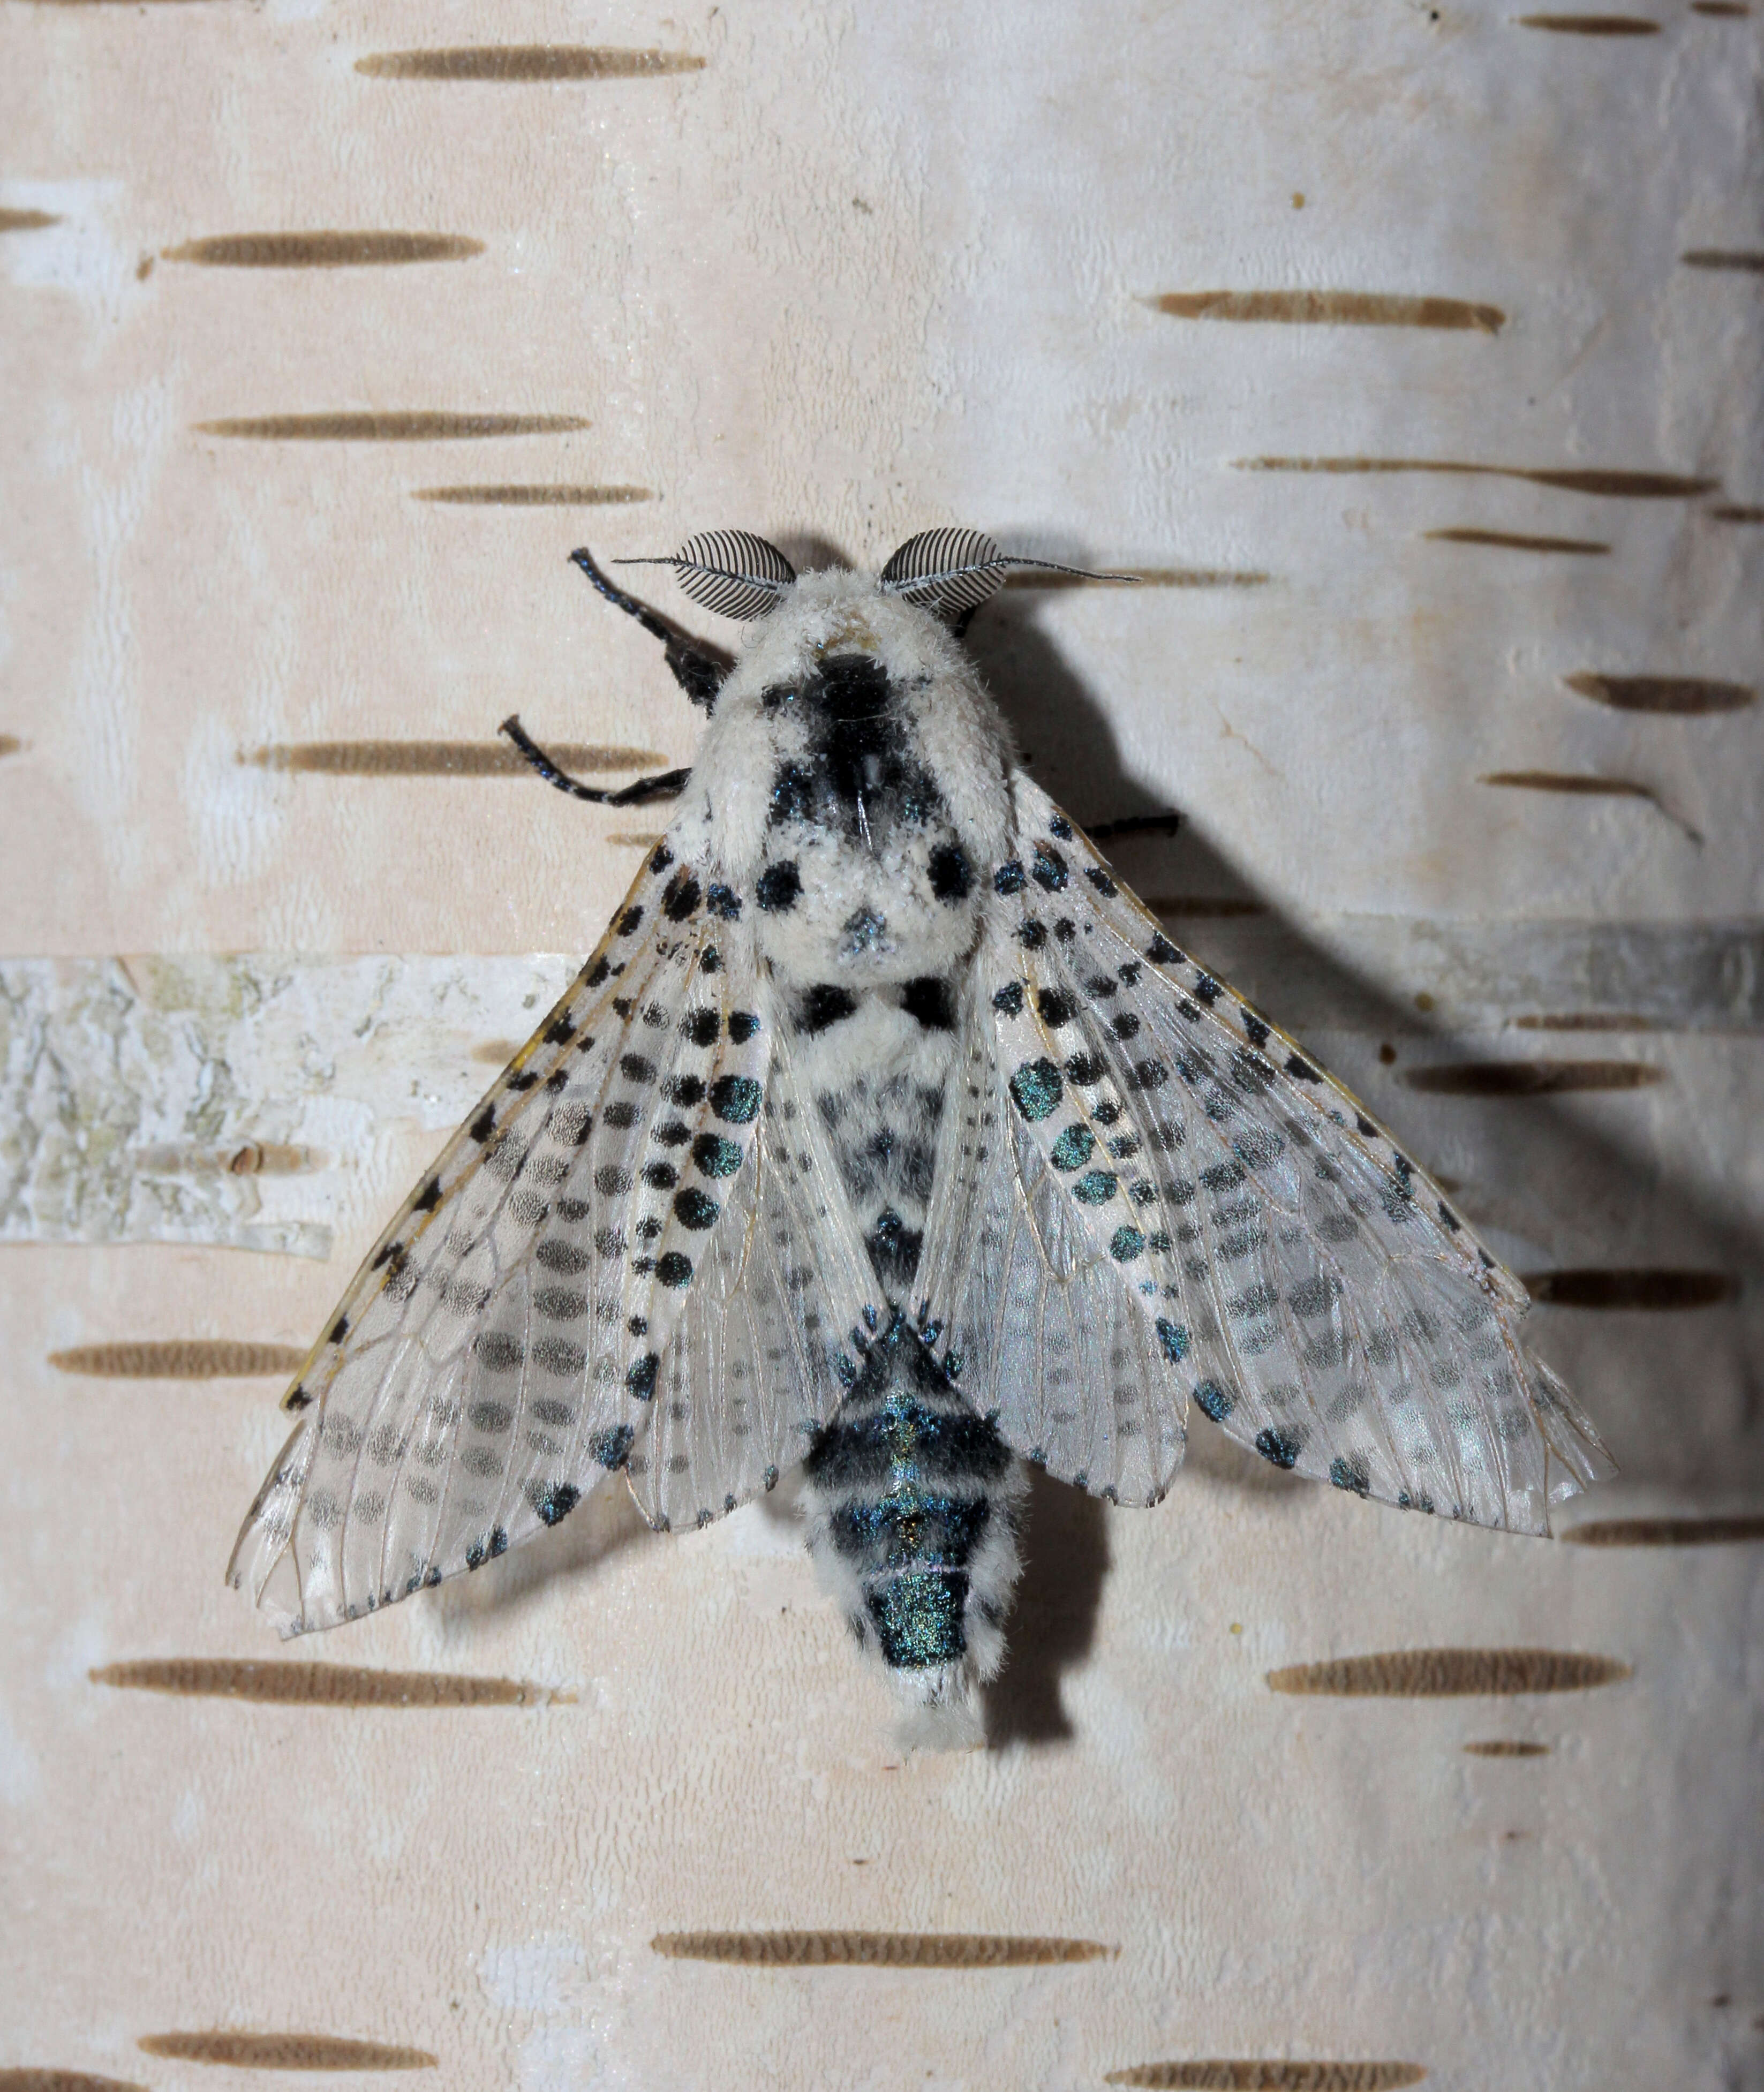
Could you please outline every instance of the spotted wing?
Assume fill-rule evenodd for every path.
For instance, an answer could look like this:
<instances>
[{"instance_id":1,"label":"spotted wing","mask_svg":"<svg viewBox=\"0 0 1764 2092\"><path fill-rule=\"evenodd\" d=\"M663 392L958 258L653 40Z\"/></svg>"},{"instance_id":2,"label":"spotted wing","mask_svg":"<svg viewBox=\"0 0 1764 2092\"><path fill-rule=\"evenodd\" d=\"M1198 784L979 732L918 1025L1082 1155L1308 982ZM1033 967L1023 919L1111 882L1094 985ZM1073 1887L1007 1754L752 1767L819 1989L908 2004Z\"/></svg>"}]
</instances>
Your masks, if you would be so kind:
<instances>
[{"instance_id":1,"label":"spotted wing","mask_svg":"<svg viewBox=\"0 0 1764 2092\"><path fill-rule=\"evenodd\" d=\"M667 842L649 859L599 951L447 1148L370 1255L283 1403L301 1416L245 1521L228 1575L293 1632L333 1624L480 1563L563 1517L601 1474L626 1466L649 1424L669 1338L728 1220L739 1225L772 1041L738 897L677 864Z\"/></svg>"},{"instance_id":2,"label":"spotted wing","mask_svg":"<svg viewBox=\"0 0 1764 2092\"><path fill-rule=\"evenodd\" d=\"M856 1377L861 1333L876 1322L875 1278L827 1149L824 1126L791 1064L787 1033L776 1035L765 1100L751 1163L738 1174L663 1359L650 1432L628 1462L630 1488L643 1514L658 1528L705 1524L775 1483L805 1454L815 1430L832 1418Z\"/></svg>"},{"instance_id":3,"label":"spotted wing","mask_svg":"<svg viewBox=\"0 0 1764 2092\"><path fill-rule=\"evenodd\" d=\"M1287 1039L1170 942L1044 793L1018 777L1018 841L979 959L1014 1140L1027 1139L1059 1189L1065 1224L1114 1277L1152 1339L1139 1383L1154 1409L1178 1416L1188 1394L1222 1428L1272 1462L1361 1494L1520 1532L1546 1532L1549 1507L1612 1469L1602 1444L1554 1374L1524 1354L1518 1332L1527 1297L1381 1127ZM1095 1418L1050 1433L1048 1466L1071 1472ZM1046 1204L1046 1179L1024 1182Z\"/></svg>"},{"instance_id":4,"label":"spotted wing","mask_svg":"<svg viewBox=\"0 0 1764 2092\"><path fill-rule=\"evenodd\" d=\"M989 996L999 979L1015 978L1015 949L989 936L974 963L975 995L966 1014L962 1070L943 1128L918 1281L923 1329L974 1410L995 1415L999 1431L1016 1451L1059 1476L1117 1502L1148 1505L1159 1501L1180 1466L1185 1450L1184 1402L1161 1361L1155 1329L1122 1281L1119 1269L1081 1225L1062 1178L1051 1168L1030 1126L1011 1108Z\"/></svg>"}]
</instances>

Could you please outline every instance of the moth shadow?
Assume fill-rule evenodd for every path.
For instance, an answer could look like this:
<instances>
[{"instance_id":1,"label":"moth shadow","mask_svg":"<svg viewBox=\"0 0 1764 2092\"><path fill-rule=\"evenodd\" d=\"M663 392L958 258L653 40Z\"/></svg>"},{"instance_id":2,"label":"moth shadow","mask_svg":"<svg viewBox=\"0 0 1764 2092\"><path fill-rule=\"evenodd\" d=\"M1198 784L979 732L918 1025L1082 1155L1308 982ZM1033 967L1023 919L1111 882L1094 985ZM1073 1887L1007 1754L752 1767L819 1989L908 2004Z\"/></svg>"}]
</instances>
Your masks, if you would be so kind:
<instances>
[{"instance_id":1,"label":"moth shadow","mask_svg":"<svg viewBox=\"0 0 1764 2092\"><path fill-rule=\"evenodd\" d=\"M1105 1575L1109 1566L1108 1505L1031 1468L1029 1495L1019 1530L1019 1546L1026 1564L1006 1628L1009 1649L1005 1670L985 1693L985 1731L989 1748L1014 1744L1038 1748L1070 1740L1075 1732L1061 1698L1061 1675L1082 1662L1092 1648Z\"/></svg>"},{"instance_id":2,"label":"moth shadow","mask_svg":"<svg viewBox=\"0 0 1764 2092\"><path fill-rule=\"evenodd\" d=\"M1434 1064L1523 1065L1532 1058L1602 1061L1611 1046L1519 1028L1502 1006L1495 1028L1455 1032L1426 1013L1427 996L1404 1000L1336 957L1184 821L1174 835L1143 832L1105 844L1117 872L1170 927L1173 937L1287 1029L1313 1040L1322 1063L1383 1119L1532 1286L1539 1301L1527 1324L1528 1342L1574 1386L1620 1466L1619 1482L1578 1502L1563 1522L1647 1505L1755 1509L1764 1477L1764 1240L1736 1200L1677 1177L1646 1135L1644 1106L1622 1097L1588 1099L1437 1082ZM1007 589L981 609L966 638L969 653L1014 732L1026 767L1083 825L1172 810L1126 769L1106 713L1037 620L1043 599L1029 589ZM1194 1431L1189 1459L1213 1485L1262 1493L1259 1461L1202 1424ZM1628 1059L1647 1057L1651 1035L1642 1029L1615 1048ZM1671 1045L1660 1043L1646 1081L1670 1080Z\"/></svg>"},{"instance_id":3,"label":"moth shadow","mask_svg":"<svg viewBox=\"0 0 1764 2092\"><path fill-rule=\"evenodd\" d=\"M637 1545L666 1545L666 1537L653 1532L639 1512L621 1476L609 1476L587 1493L572 1513L552 1530L543 1532L469 1575L451 1578L434 1594L445 1632L465 1634L491 1623L509 1624L550 1594L566 1594L588 1583L613 1557Z\"/></svg>"},{"instance_id":4,"label":"moth shadow","mask_svg":"<svg viewBox=\"0 0 1764 2092\"><path fill-rule=\"evenodd\" d=\"M1285 1498L1297 1501L1320 1485L1277 1467L1243 1446L1190 1408L1187 1443L1182 1469L1173 1488L1173 1494L1182 1488L1186 1478L1198 1477L1204 1486L1266 1500Z\"/></svg>"}]
</instances>

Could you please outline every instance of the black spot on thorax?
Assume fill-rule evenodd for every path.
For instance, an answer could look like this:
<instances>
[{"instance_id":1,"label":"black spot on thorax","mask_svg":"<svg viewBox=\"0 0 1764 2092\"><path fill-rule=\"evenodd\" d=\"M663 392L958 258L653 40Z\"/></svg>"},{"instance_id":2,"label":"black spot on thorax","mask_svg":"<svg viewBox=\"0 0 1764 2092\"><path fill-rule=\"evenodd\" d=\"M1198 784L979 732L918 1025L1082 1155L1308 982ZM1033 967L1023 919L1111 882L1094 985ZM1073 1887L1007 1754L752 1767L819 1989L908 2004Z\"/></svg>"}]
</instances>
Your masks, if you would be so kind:
<instances>
[{"instance_id":1,"label":"black spot on thorax","mask_svg":"<svg viewBox=\"0 0 1764 2092\"><path fill-rule=\"evenodd\" d=\"M828 655L798 689L769 691L761 701L768 711L793 707L802 722L806 745L801 754L781 763L774 776L770 820L774 826L793 821L818 822L838 829L855 841L900 824L923 828L945 811L941 795L913 746L899 692L880 663L865 653Z\"/></svg>"}]
</instances>

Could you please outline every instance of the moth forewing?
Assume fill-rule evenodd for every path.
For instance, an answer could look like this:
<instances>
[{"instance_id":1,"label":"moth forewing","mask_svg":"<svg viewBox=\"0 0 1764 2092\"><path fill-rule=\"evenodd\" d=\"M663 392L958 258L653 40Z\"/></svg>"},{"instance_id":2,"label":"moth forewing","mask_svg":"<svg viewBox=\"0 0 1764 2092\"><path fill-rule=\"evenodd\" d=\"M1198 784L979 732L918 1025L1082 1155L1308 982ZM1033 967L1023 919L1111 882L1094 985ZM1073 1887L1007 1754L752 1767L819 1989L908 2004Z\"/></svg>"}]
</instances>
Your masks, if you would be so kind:
<instances>
[{"instance_id":1,"label":"moth forewing","mask_svg":"<svg viewBox=\"0 0 1764 2092\"><path fill-rule=\"evenodd\" d=\"M707 909L703 885L665 841L646 860L602 945L428 1173L361 1269L288 1400L306 1413L236 1548L231 1575L274 1605L276 1565L291 1553L300 1601L294 1626L330 1625L473 1567L564 1515L600 1474L624 1466L649 1416L660 1354L693 1271L685 1248L715 1225L721 1190L746 1162L763 1091L764 1027L729 993L752 988L751 970L724 958L716 938L733 927ZM736 961L749 948L738 933L725 939Z\"/></svg>"},{"instance_id":2,"label":"moth forewing","mask_svg":"<svg viewBox=\"0 0 1764 2092\"><path fill-rule=\"evenodd\" d=\"M1359 1493L1520 1531L1546 1531L1550 1454L1595 1473L1603 1454L1589 1427L1550 1398L1515 1333L1526 1298L1380 1126L1291 1042L1168 940L1037 787L1019 781L1020 858L1000 891L1023 979L994 1001L1010 1092L1019 1120L1063 1180L1080 1225L1115 1261L1161 1342L1169 1387L1186 1384L1202 1410L1269 1460Z\"/></svg>"}]
</instances>

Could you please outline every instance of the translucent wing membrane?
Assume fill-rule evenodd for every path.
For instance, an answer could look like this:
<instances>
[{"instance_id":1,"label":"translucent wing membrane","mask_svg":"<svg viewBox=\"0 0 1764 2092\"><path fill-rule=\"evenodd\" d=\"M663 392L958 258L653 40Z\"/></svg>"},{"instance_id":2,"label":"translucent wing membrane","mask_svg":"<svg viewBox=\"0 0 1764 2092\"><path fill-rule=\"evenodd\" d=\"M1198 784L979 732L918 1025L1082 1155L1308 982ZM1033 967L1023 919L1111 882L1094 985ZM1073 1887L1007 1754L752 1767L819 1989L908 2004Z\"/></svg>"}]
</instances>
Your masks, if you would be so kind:
<instances>
[{"instance_id":1,"label":"translucent wing membrane","mask_svg":"<svg viewBox=\"0 0 1764 2092\"><path fill-rule=\"evenodd\" d=\"M795 568L780 551L755 535L739 529L701 533L688 539L676 554L659 560L622 560L619 564L665 564L672 567L681 588L691 599L717 614L749 621L770 612L796 580Z\"/></svg>"},{"instance_id":2,"label":"translucent wing membrane","mask_svg":"<svg viewBox=\"0 0 1764 2092\"><path fill-rule=\"evenodd\" d=\"M629 1461L630 1486L642 1511L659 1528L705 1524L775 1483L805 1454L815 1430L833 1416L857 1374L854 1336L875 1320L874 1280L843 1202L827 1196L832 1178L818 1148L820 1118L801 1095L784 1043L776 1040L753 1164L739 1174L663 1362L650 1436Z\"/></svg>"},{"instance_id":3,"label":"translucent wing membrane","mask_svg":"<svg viewBox=\"0 0 1764 2092\"><path fill-rule=\"evenodd\" d=\"M983 996L970 1008L958 1109L945 1121L919 1283L935 1322L929 1330L965 1398L979 1414L995 1413L998 1430L1013 1448L1059 1476L1122 1503L1152 1504L1162 1498L1186 1449L1182 1407L1161 1368L1156 1333L1108 1256L1087 1237L1060 1178L1009 1103L992 1031L992 1012ZM979 977L990 981L991 949L982 947Z\"/></svg>"},{"instance_id":4,"label":"translucent wing membrane","mask_svg":"<svg viewBox=\"0 0 1764 2092\"><path fill-rule=\"evenodd\" d=\"M332 1624L479 1563L565 1515L596 1479L630 1463L649 1436L668 1342L699 1284L720 1301L739 1291L754 1208L753 1154L762 1119L771 1044L737 897L702 882L664 843L651 857L599 952L443 1153L365 1264L283 1404L302 1417L247 1519L229 1574L293 1630Z\"/></svg>"},{"instance_id":5,"label":"translucent wing membrane","mask_svg":"<svg viewBox=\"0 0 1764 2092\"><path fill-rule=\"evenodd\" d=\"M1057 1473L1136 1501L1157 1493L1176 1462L1187 1399L1273 1463L1395 1503L1528 1532L1546 1531L1548 1507L1611 1469L1604 1450L1554 1376L1524 1355L1517 1332L1526 1297L1386 1133L1292 1044L1167 940L1044 793L1018 776L1018 856L999 871L992 919L978 960L978 997L993 1022L992 1061L975 1131L988 1155L968 1199L1004 1251L997 1278L961 1267L955 1195L945 1197L932 1255L952 1299L947 1343L975 1350L1006 1437ZM993 1351L1049 1322L1090 1371L1091 1403L1064 1400L1045 1342L1035 1377ZM1139 1318L1138 1348L1125 1334L1124 1305ZM1023 1212L1010 1217L1014 1175Z\"/></svg>"}]
</instances>

